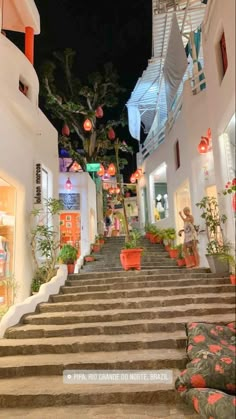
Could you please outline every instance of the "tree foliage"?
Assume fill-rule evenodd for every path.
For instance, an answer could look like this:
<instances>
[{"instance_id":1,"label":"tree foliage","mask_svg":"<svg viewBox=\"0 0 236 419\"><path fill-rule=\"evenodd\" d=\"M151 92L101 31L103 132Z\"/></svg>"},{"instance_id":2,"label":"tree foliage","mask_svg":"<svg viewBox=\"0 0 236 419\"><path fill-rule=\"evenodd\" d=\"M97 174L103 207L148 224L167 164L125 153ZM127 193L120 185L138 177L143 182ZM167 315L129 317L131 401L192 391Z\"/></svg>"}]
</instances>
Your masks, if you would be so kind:
<instances>
[{"instance_id":1,"label":"tree foliage","mask_svg":"<svg viewBox=\"0 0 236 419\"><path fill-rule=\"evenodd\" d=\"M126 117L123 113L115 120L109 119L105 116L110 113L109 108L113 112L118 106L120 96L125 90L120 86L117 73L111 64L106 64L102 73L96 72L88 76L85 84L77 77L73 74L75 53L72 49L67 49L63 52L54 52L54 61L46 62L43 69L42 83L43 87L42 92L46 102L45 105L50 112L53 118L61 122L61 127L65 124L69 127L70 136L60 135L59 140L59 146L67 150L73 162L76 161L84 168L87 162L95 161L115 161L115 156L113 153L114 147L111 140L107 136L110 128L124 127L127 124ZM92 131L86 132L82 126L87 118L92 122ZM101 119L96 117L96 111L99 106L103 109L104 115ZM126 144L120 141L121 147L126 152L132 151ZM128 162L124 159L120 159L121 167Z\"/></svg>"}]
</instances>

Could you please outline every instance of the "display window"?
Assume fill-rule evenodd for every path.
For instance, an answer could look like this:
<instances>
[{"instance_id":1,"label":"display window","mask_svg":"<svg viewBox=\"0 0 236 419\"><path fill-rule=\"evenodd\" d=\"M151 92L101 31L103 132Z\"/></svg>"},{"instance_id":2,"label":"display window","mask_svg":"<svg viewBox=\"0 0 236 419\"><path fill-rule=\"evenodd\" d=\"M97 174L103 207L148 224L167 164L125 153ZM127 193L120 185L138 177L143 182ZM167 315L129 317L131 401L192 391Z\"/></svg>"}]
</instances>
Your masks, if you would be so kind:
<instances>
[{"instance_id":1,"label":"display window","mask_svg":"<svg viewBox=\"0 0 236 419\"><path fill-rule=\"evenodd\" d=\"M13 278L14 266L14 253L15 231L15 213L16 193L16 189L5 181L4 179L0 178L0 304L8 307L13 304L14 294L14 282Z\"/></svg>"},{"instance_id":2,"label":"display window","mask_svg":"<svg viewBox=\"0 0 236 419\"><path fill-rule=\"evenodd\" d=\"M80 214L77 210L76 212L70 211L72 212L62 212L60 215L60 239L61 245L66 244L70 244L78 249L78 258L80 255L80 243L81 235L80 218Z\"/></svg>"}]
</instances>

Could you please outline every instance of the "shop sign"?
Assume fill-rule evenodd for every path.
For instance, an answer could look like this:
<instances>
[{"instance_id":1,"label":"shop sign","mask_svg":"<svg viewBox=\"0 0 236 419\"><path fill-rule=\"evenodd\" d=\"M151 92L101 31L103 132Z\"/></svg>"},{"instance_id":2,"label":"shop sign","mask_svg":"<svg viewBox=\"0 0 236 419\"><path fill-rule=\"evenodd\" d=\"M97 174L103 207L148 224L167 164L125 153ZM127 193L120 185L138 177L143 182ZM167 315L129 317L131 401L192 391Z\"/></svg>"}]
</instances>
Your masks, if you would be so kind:
<instances>
[{"instance_id":1,"label":"shop sign","mask_svg":"<svg viewBox=\"0 0 236 419\"><path fill-rule=\"evenodd\" d=\"M59 198L63 205L63 210L80 210L80 194L78 193L60 193L59 196Z\"/></svg>"},{"instance_id":2,"label":"shop sign","mask_svg":"<svg viewBox=\"0 0 236 419\"><path fill-rule=\"evenodd\" d=\"M34 182L34 204L42 204L42 166L40 163L36 163L35 165Z\"/></svg>"},{"instance_id":3,"label":"shop sign","mask_svg":"<svg viewBox=\"0 0 236 419\"><path fill-rule=\"evenodd\" d=\"M95 172L99 171L100 167L100 163L90 163L86 164L86 171L89 172Z\"/></svg>"}]
</instances>

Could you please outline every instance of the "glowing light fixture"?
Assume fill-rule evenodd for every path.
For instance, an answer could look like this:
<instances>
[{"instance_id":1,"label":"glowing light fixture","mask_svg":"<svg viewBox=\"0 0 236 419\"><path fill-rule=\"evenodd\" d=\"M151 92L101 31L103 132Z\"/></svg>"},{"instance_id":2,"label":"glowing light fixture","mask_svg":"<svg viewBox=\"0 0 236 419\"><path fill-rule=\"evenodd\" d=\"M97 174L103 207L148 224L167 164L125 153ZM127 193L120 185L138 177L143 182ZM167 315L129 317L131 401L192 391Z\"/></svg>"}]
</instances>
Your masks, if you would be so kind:
<instances>
[{"instance_id":1,"label":"glowing light fixture","mask_svg":"<svg viewBox=\"0 0 236 419\"><path fill-rule=\"evenodd\" d=\"M68 190L72 190L72 183L69 177L68 178L65 184L65 189Z\"/></svg>"},{"instance_id":2,"label":"glowing light fixture","mask_svg":"<svg viewBox=\"0 0 236 419\"><path fill-rule=\"evenodd\" d=\"M97 172L97 174L99 177L103 177L105 173L105 170L103 165L101 164L100 163L100 168Z\"/></svg>"},{"instance_id":3,"label":"glowing light fixture","mask_svg":"<svg viewBox=\"0 0 236 419\"><path fill-rule=\"evenodd\" d=\"M136 181L136 178L134 174L132 174L130 178L130 182L133 183L137 182Z\"/></svg>"},{"instance_id":4,"label":"glowing light fixture","mask_svg":"<svg viewBox=\"0 0 236 419\"><path fill-rule=\"evenodd\" d=\"M86 119L84 122L83 126L84 130L88 132L92 130L92 123L90 119Z\"/></svg>"},{"instance_id":5,"label":"glowing light fixture","mask_svg":"<svg viewBox=\"0 0 236 419\"><path fill-rule=\"evenodd\" d=\"M200 154L204 154L208 152L209 150L209 138L207 137L203 137L202 135L201 140L198 146L198 151Z\"/></svg>"},{"instance_id":6,"label":"glowing light fixture","mask_svg":"<svg viewBox=\"0 0 236 419\"><path fill-rule=\"evenodd\" d=\"M110 176L114 176L116 173L116 169L114 164L112 163L111 163L108 168L107 171L107 172Z\"/></svg>"}]
</instances>

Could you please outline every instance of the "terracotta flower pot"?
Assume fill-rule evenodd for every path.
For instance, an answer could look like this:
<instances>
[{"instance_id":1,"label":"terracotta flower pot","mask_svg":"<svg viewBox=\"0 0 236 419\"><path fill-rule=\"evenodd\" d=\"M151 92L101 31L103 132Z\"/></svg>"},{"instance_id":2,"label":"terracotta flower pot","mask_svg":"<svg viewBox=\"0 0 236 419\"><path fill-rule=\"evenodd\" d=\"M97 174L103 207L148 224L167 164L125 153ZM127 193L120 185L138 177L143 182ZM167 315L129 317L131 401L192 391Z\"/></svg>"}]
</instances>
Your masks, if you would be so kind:
<instances>
[{"instance_id":1,"label":"terracotta flower pot","mask_svg":"<svg viewBox=\"0 0 236 419\"><path fill-rule=\"evenodd\" d=\"M104 239L99 239L99 243L100 245L104 245L105 241Z\"/></svg>"},{"instance_id":2,"label":"terracotta flower pot","mask_svg":"<svg viewBox=\"0 0 236 419\"><path fill-rule=\"evenodd\" d=\"M101 247L100 244L94 244L93 247L93 252L96 253L100 252Z\"/></svg>"},{"instance_id":3,"label":"terracotta flower pot","mask_svg":"<svg viewBox=\"0 0 236 419\"><path fill-rule=\"evenodd\" d=\"M165 245L165 250L169 252L170 248L170 245Z\"/></svg>"},{"instance_id":4,"label":"terracotta flower pot","mask_svg":"<svg viewBox=\"0 0 236 419\"><path fill-rule=\"evenodd\" d=\"M185 257L186 266L188 267L192 267L196 265L196 263L194 255L187 255L189 256Z\"/></svg>"},{"instance_id":5,"label":"terracotta flower pot","mask_svg":"<svg viewBox=\"0 0 236 419\"><path fill-rule=\"evenodd\" d=\"M142 248L137 248L133 249L122 249L120 255L120 260L123 268L126 270L132 269L141 270L141 262Z\"/></svg>"},{"instance_id":6,"label":"terracotta flower pot","mask_svg":"<svg viewBox=\"0 0 236 419\"><path fill-rule=\"evenodd\" d=\"M181 267L186 265L185 260L186 259L176 259L177 264L180 268Z\"/></svg>"},{"instance_id":7,"label":"terracotta flower pot","mask_svg":"<svg viewBox=\"0 0 236 419\"><path fill-rule=\"evenodd\" d=\"M93 262L95 260L93 256L87 256L86 258L85 256L85 261L88 262Z\"/></svg>"},{"instance_id":8,"label":"terracotta flower pot","mask_svg":"<svg viewBox=\"0 0 236 419\"><path fill-rule=\"evenodd\" d=\"M230 277L231 283L232 285L236 285L236 275L234 274L235 275L231 274Z\"/></svg>"},{"instance_id":9,"label":"terracotta flower pot","mask_svg":"<svg viewBox=\"0 0 236 419\"><path fill-rule=\"evenodd\" d=\"M177 258L178 254L178 249L170 249L169 252L170 258L175 259Z\"/></svg>"},{"instance_id":10,"label":"terracotta flower pot","mask_svg":"<svg viewBox=\"0 0 236 419\"><path fill-rule=\"evenodd\" d=\"M67 266L68 270L68 274L73 274L74 272L75 265L73 264L68 264Z\"/></svg>"}]
</instances>

